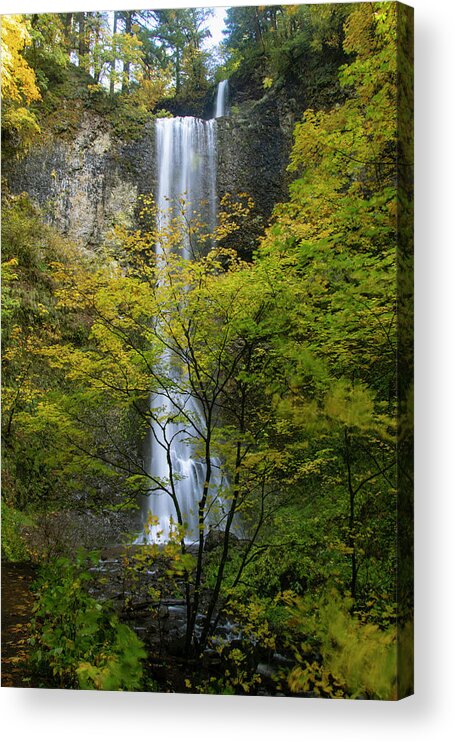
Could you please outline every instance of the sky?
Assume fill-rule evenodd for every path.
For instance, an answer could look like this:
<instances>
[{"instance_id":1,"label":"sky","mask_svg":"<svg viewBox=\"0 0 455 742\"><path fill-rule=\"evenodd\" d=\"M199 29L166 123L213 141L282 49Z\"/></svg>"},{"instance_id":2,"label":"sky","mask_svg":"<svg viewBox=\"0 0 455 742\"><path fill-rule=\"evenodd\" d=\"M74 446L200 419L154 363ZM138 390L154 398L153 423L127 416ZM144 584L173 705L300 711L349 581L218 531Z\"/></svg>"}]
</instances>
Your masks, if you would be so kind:
<instances>
[{"instance_id":1,"label":"sky","mask_svg":"<svg viewBox=\"0 0 455 742\"><path fill-rule=\"evenodd\" d=\"M211 47L219 44L223 39L222 29L224 28L224 21L227 9L227 7L213 7L214 16L208 19L208 25L212 34L211 38L207 40L206 48L211 48Z\"/></svg>"},{"instance_id":2,"label":"sky","mask_svg":"<svg viewBox=\"0 0 455 742\"><path fill-rule=\"evenodd\" d=\"M204 42L204 46L206 50L210 50L213 47L218 45L224 38L222 31L223 31L225 18L228 7L212 7L209 1L205 7L211 7L213 11L213 15L207 19L207 25L210 29L211 33L211 37L207 38ZM111 19L110 22L112 28L113 11L109 11L109 15Z\"/></svg>"},{"instance_id":3,"label":"sky","mask_svg":"<svg viewBox=\"0 0 455 742\"><path fill-rule=\"evenodd\" d=\"M89 0L2 0L0 13L5 14L13 13L48 12L66 12L80 9L91 10L102 10L127 9L133 7L146 7L147 3L141 2L133 3L120 0ZM215 15L207 20L212 35L205 44L207 50L219 44L224 38L222 32L227 7L216 6L215 8L209 0L205 2L197 1L193 4L205 7L212 7ZM158 2L150 2L150 7L183 7L192 5L191 1L186 2L167 0L162 0ZM238 1L232 4L238 4Z\"/></svg>"}]
</instances>

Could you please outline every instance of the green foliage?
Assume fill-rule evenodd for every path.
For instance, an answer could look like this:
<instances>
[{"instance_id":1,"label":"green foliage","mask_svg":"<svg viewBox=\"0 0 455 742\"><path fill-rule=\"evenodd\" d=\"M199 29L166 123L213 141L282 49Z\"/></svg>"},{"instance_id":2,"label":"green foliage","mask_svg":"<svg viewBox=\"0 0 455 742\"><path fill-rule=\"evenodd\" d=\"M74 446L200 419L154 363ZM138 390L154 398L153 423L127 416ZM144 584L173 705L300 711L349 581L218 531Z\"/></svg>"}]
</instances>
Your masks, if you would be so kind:
<instances>
[{"instance_id":1,"label":"green foliage","mask_svg":"<svg viewBox=\"0 0 455 742\"><path fill-rule=\"evenodd\" d=\"M27 542L23 534L23 528L33 526L33 520L21 511L7 505L2 497L1 504L1 529L2 537L1 541L2 559L13 562L26 561L30 556Z\"/></svg>"},{"instance_id":2,"label":"green foliage","mask_svg":"<svg viewBox=\"0 0 455 742\"><path fill-rule=\"evenodd\" d=\"M137 690L141 687L142 671L141 662L146 656L143 644L129 627L121 623L115 613L111 612L107 606L90 597L88 590L92 576L87 567L91 563L96 563L97 556L80 554L74 562L62 557L43 570L35 588L37 597L32 625L31 652L31 662L43 673L49 674L58 687L104 690Z\"/></svg>"},{"instance_id":3,"label":"green foliage","mask_svg":"<svg viewBox=\"0 0 455 742\"><path fill-rule=\"evenodd\" d=\"M205 8L187 8L183 9L165 9L148 11L151 21L148 31L148 38L153 44L153 53L159 56L163 55L167 65L170 61L173 71L173 78L175 93L178 99L195 102L190 96L203 97L207 87L206 55L201 48L203 40L208 36L209 32L205 24L212 11Z\"/></svg>"},{"instance_id":4,"label":"green foliage","mask_svg":"<svg viewBox=\"0 0 455 742\"><path fill-rule=\"evenodd\" d=\"M230 246L232 237L250 217L252 201L247 194L222 199L217 227L211 236L196 209L189 218L183 197L163 231L152 196L145 194L140 205L141 229L115 228L101 260L86 261L46 226L25 197L7 197L4 219L4 433L9 494L5 514L9 559L21 554L18 512L77 497L83 503L129 502L156 489L176 503L175 536L163 550L147 545L126 556L124 564L124 609L133 610L146 570L159 572L147 595L154 619L165 596L185 597L188 618L186 653L198 656L210 641L219 613L231 616L242 629L246 642L235 647L216 641L223 672L187 681L198 692L251 693L258 689L252 645L268 651L292 648L297 666L284 678L286 692L336 697L392 698L396 696L396 511L397 321L396 296L396 162L402 167L396 129L396 5L362 3L357 5L236 8L229 10L229 52L223 72L254 77L260 94L272 95L281 82L292 79L298 87L308 69L325 105L306 112L296 127L289 167L292 180L287 203L279 204L251 262L242 261ZM129 633L82 589L90 580L81 563L56 562L54 579L47 575L37 613L35 661L44 660L60 684L87 687L138 687L137 659L143 655ZM182 102L206 89L206 61L200 47L204 32L203 17L188 12L152 11L155 26L147 32L134 27L141 11L124 11L119 17L127 50L138 49L137 65L124 49L122 79L111 68L112 47L100 37L107 53L98 59L126 89L110 97L92 80L77 73L91 106L108 109L118 137L135 138L156 113L160 96L174 87ZM178 509L175 474L154 478L141 461L140 443L152 423L168 431L170 423L157 394L167 395L177 406L173 420L185 424L193 450L205 472L194 494L201 538L192 551L184 543L185 519ZM212 461L221 462L225 476L214 497ZM401 628L403 652L410 651L409 624ZM197 413L178 403L183 393L196 401ZM218 519L220 529L210 545L208 526ZM190 245L193 261L182 259L182 244ZM328 66L345 61L335 80ZM202 632L195 628L202 612Z\"/></svg>"},{"instance_id":5,"label":"green foliage","mask_svg":"<svg viewBox=\"0 0 455 742\"><path fill-rule=\"evenodd\" d=\"M73 245L44 223L42 216L26 194L10 195L7 191L3 193L2 210L2 236L4 279L6 283L7 320L3 327L5 338L10 333L12 323L20 324L23 330L27 326L38 327L51 318L55 322L57 317L53 311L56 302L53 296L52 263L57 260L68 262L74 258L75 250Z\"/></svg>"},{"instance_id":6,"label":"green foliage","mask_svg":"<svg viewBox=\"0 0 455 742\"><path fill-rule=\"evenodd\" d=\"M362 587L371 591L370 579L389 594L393 584L394 524L395 478L396 353L397 349L395 300L396 288L396 108L395 63L396 14L394 5L385 5L382 13L363 3L350 11L345 27L345 50L354 60L340 71L340 81L348 93L345 103L329 111L306 111L303 122L297 125L289 170L297 176L290 186L290 201L275 208L275 219L258 251L257 260L289 294L289 333L281 339L280 353L291 365L287 390L281 397L278 408L308 455L314 447L326 453L318 455L320 478L311 491L302 480L293 484L296 496L305 497L307 516L316 507L326 514L318 542L344 555L346 566L350 563L352 596ZM382 579L376 565L384 559L388 569ZM338 557L332 569L338 573Z\"/></svg>"},{"instance_id":7,"label":"green foliage","mask_svg":"<svg viewBox=\"0 0 455 742\"><path fill-rule=\"evenodd\" d=\"M232 647L227 643L216 646L216 650L222 664L222 675L213 675L201 682L194 684L187 680L186 687L191 690L201 693L213 695L239 695L256 694L261 685L261 676L252 669L249 654L249 650L246 646L242 649L238 647Z\"/></svg>"},{"instance_id":8,"label":"green foliage","mask_svg":"<svg viewBox=\"0 0 455 742\"><path fill-rule=\"evenodd\" d=\"M40 100L41 96L37 83L37 78L34 70L26 61L24 51L31 43L30 27L23 15L11 15L2 17L1 30L2 74L1 85L2 107L2 151L13 157L20 158L26 154L35 138L39 134L40 130L35 114L30 110L30 106Z\"/></svg>"},{"instance_id":9,"label":"green foliage","mask_svg":"<svg viewBox=\"0 0 455 742\"><path fill-rule=\"evenodd\" d=\"M2 238L4 262L2 268L4 281L3 304L4 309L2 333L5 350L3 357L3 402L2 433L4 445L4 465L9 475L6 479L8 502L14 507L24 507L29 500L27 490L37 499L46 486L42 479L43 471L36 456L38 450L31 440L24 438L24 428L19 422L19 416L33 409L42 391L50 381L44 366L39 360L39 350L44 340L48 341L62 330L72 332L65 321L59 326L55 311L55 301L53 297L50 264L58 256L65 260L72 254L68 245L49 228L45 226L26 196L10 197L6 195L3 202Z\"/></svg>"},{"instance_id":10,"label":"green foliage","mask_svg":"<svg viewBox=\"0 0 455 742\"><path fill-rule=\"evenodd\" d=\"M242 7L232 7L227 10L226 38L222 45L225 60L222 69L222 78L233 76L234 80L245 81L250 90L256 85L257 95L264 88L285 86L299 96L306 92L306 97L324 106L340 98L339 88L333 80L336 68L345 58L342 46L344 22L350 11L350 4L333 4L326 7L321 5L305 5Z\"/></svg>"},{"instance_id":11,"label":"green foliage","mask_svg":"<svg viewBox=\"0 0 455 742\"><path fill-rule=\"evenodd\" d=\"M352 601L342 599L338 593L330 593L316 604L312 600L294 599L290 598L291 606L290 612L292 629L305 635L305 639L296 647L295 656L297 663L287 676L287 681L290 691L298 693L303 692L325 697L369 698L387 700L394 700L396 696L397 656L396 635L395 629L383 630L373 623L362 623L351 613ZM321 654L322 660L311 659L317 654Z\"/></svg>"},{"instance_id":12,"label":"green foliage","mask_svg":"<svg viewBox=\"0 0 455 742\"><path fill-rule=\"evenodd\" d=\"M228 639L223 639L217 635L209 639L208 645L211 651L218 659L219 668L216 674L211 675L203 680L186 681L186 687L201 693L229 695L255 695L262 684L262 678L256 669L259 656L265 656L275 649L275 639L267 620L265 607L263 602L253 597L245 600L238 595L224 604L223 619L227 619L234 626L241 627L241 636L233 642Z\"/></svg>"},{"instance_id":13,"label":"green foliage","mask_svg":"<svg viewBox=\"0 0 455 742\"><path fill-rule=\"evenodd\" d=\"M44 349L73 341L79 348L87 342L90 322L87 316L76 307L73 312L60 312L55 291L55 264L68 265L77 261L82 274L91 272L90 260L81 259L74 246L44 223L41 216L25 195L11 196L5 193L3 203L2 236L4 289L2 293L3 309L2 339L4 344L2 381L3 389L2 437L3 443L4 484L8 505L23 510L29 509L65 507L66 499L75 490L88 501L110 478L99 464L86 471L87 475L71 466L65 467L68 461L65 435L71 436L71 426L58 430L54 423L53 410L63 394L69 408L75 409L78 390L50 365ZM128 417L113 408L110 413L114 430L124 430L130 424ZM98 428L95 434L99 437L107 433ZM133 430L130 437L133 442L138 430ZM48 445L42 446L44 435Z\"/></svg>"},{"instance_id":14,"label":"green foliage","mask_svg":"<svg viewBox=\"0 0 455 742\"><path fill-rule=\"evenodd\" d=\"M209 33L205 22L212 11L191 8L174 10L140 11L116 11L114 32L106 12L88 12L61 14L49 13L5 16L2 25L2 97L3 101L2 124L4 154L10 158L23 156L40 133L47 135L51 129L60 134L70 134L79 122L84 108L90 107L112 118L115 133L124 139L137 138L159 102L170 98L202 115L208 89L208 56L201 44ZM65 105L71 99L72 105Z\"/></svg>"},{"instance_id":15,"label":"green foliage","mask_svg":"<svg viewBox=\"0 0 455 742\"><path fill-rule=\"evenodd\" d=\"M148 587L146 593L151 602L151 612L154 617L159 617L159 609L163 599L173 596L181 597L181 581L185 575L191 573L195 566L195 559L193 554L182 549L181 543L184 535L184 528L179 528L178 524L174 524L169 539L165 544L144 543L140 545L136 543L132 550L127 549L122 559L123 579L123 606L125 610L134 610L135 600L143 601L144 574L154 574L153 582ZM158 525L157 518L150 516L145 528Z\"/></svg>"},{"instance_id":16,"label":"green foliage","mask_svg":"<svg viewBox=\"0 0 455 742\"><path fill-rule=\"evenodd\" d=\"M49 87L63 81L69 61L64 38L64 28L61 20L57 14L48 13L29 15L31 43L25 52L25 57L34 70L41 93L45 94Z\"/></svg>"},{"instance_id":17,"label":"green foliage","mask_svg":"<svg viewBox=\"0 0 455 742\"><path fill-rule=\"evenodd\" d=\"M136 101L127 96L123 96L118 99L117 104L112 111L111 118L115 135L121 139L129 141L137 139L143 135L145 124L154 119L144 104L138 105Z\"/></svg>"}]
</instances>

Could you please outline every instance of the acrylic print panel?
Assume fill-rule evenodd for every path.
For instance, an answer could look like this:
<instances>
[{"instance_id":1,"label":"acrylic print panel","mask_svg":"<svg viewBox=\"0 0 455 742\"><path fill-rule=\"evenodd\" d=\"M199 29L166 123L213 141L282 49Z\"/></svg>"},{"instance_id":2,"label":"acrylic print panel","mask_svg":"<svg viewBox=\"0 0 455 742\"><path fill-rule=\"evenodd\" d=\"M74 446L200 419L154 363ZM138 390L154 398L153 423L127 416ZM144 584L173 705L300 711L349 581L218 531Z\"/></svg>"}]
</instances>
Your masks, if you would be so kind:
<instances>
[{"instance_id":1,"label":"acrylic print panel","mask_svg":"<svg viewBox=\"0 0 455 742\"><path fill-rule=\"evenodd\" d=\"M373 3L207 8L22 14L2 17L3 297L4 338L2 548L3 570L3 685L24 687L391 700L412 694L412 10L401 3Z\"/></svg>"}]
</instances>

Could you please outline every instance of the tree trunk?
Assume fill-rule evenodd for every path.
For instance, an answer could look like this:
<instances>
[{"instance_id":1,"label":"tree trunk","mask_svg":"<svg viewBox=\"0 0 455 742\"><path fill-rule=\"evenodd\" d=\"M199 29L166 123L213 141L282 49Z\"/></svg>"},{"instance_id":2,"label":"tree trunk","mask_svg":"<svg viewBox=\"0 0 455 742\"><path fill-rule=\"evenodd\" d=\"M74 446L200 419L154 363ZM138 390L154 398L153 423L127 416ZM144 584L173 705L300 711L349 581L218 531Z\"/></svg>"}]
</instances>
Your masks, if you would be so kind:
<instances>
[{"instance_id":1,"label":"tree trunk","mask_svg":"<svg viewBox=\"0 0 455 742\"><path fill-rule=\"evenodd\" d=\"M110 79L110 95L113 96L115 91L115 75L116 59L116 55L115 40L113 40L113 57L111 62ZM118 12L116 11L114 12L113 27L113 37L117 32L118 16Z\"/></svg>"},{"instance_id":2,"label":"tree trunk","mask_svg":"<svg viewBox=\"0 0 455 742\"><path fill-rule=\"evenodd\" d=\"M199 538L196 573L194 584L193 598L192 605L188 604L187 609L187 624L185 648L186 656L189 656L194 638L194 633L197 615L199 608L200 594L202 579L203 562L204 552L204 534L206 510L206 506L212 473L211 429L211 412L208 413L207 420L207 437L205 443L205 468L206 466L205 480L201 498L198 505L198 514Z\"/></svg>"},{"instance_id":3,"label":"tree trunk","mask_svg":"<svg viewBox=\"0 0 455 742\"><path fill-rule=\"evenodd\" d=\"M68 54L69 58L73 49L73 40L72 36L73 30L73 13L69 13L64 15L63 25L64 27L64 35L66 47L67 47Z\"/></svg>"},{"instance_id":4,"label":"tree trunk","mask_svg":"<svg viewBox=\"0 0 455 742\"><path fill-rule=\"evenodd\" d=\"M176 94L177 96L180 91L181 84L180 75L180 55L181 51L179 47L176 47L176 53L175 70L176 90Z\"/></svg>"},{"instance_id":5,"label":"tree trunk","mask_svg":"<svg viewBox=\"0 0 455 742\"><path fill-rule=\"evenodd\" d=\"M256 43L261 45L263 53L265 51L265 47L261 28L259 11L256 7L254 15L255 38Z\"/></svg>"},{"instance_id":6,"label":"tree trunk","mask_svg":"<svg viewBox=\"0 0 455 742\"><path fill-rule=\"evenodd\" d=\"M127 92L129 88L130 76L130 60L125 60L123 66L122 93ZM125 15L125 34L132 35L132 28L133 12L128 10Z\"/></svg>"},{"instance_id":7,"label":"tree trunk","mask_svg":"<svg viewBox=\"0 0 455 742\"><path fill-rule=\"evenodd\" d=\"M82 12L78 14L78 24L79 28L78 39L78 53L79 65L81 68L86 69L87 63L86 56L87 52L86 29L86 14Z\"/></svg>"},{"instance_id":8,"label":"tree trunk","mask_svg":"<svg viewBox=\"0 0 455 742\"><path fill-rule=\"evenodd\" d=\"M356 600L357 562L354 531L355 521L355 493L352 482L351 463L351 439L347 428L346 427L344 432L345 444L345 452L348 477L349 503L349 522L348 545L351 551L351 582L350 589L352 598Z\"/></svg>"},{"instance_id":9,"label":"tree trunk","mask_svg":"<svg viewBox=\"0 0 455 742\"><path fill-rule=\"evenodd\" d=\"M216 581L206 613L202 632L198 647L201 652L204 649L211 631L212 623L212 617L217 605L223 580L224 572L228 557L229 547L229 537L234 516L237 510L237 505L240 494L240 476L242 460L242 442L239 440L236 447L236 455L234 485L232 501L226 522L224 534L223 549L218 569ZM242 436L245 431L246 407L247 395L246 388L243 386L240 398L240 410L239 431ZM247 368L249 368L249 358Z\"/></svg>"}]
</instances>

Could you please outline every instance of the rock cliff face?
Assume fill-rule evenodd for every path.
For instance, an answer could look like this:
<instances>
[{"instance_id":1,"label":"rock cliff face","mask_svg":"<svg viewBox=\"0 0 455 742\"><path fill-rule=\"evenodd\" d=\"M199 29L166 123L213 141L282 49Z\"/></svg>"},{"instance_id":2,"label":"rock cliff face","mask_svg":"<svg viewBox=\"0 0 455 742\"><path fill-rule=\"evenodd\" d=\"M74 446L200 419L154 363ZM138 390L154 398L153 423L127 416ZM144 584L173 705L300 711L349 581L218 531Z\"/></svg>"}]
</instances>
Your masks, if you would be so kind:
<instances>
[{"instance_id":1,"label":"rock cliff face","mask_svg":"<svg viewBox=\"0 0 455 742\"><path fill-rule=\"evenodd\" d=\"M139 193L154 190L154 129L146 128L141 139L130 143L116 141L101 117L86 113L73 139L50 136L35 147L26 158L7 173L12 192L27 191L33 200L37 202L47 219L62 232L89 249L96 249L114 224L119 222L134 225L137 197Z\"/></svg>"},{"instance_id":2,"label":"rock cliff face","mask_svg":"<svg viewBox=\"0 0 455 742\"><path fill-rule=\"evenodd\" d=\"M115 138L103 118L87 111L73 137L48 136L22 161L6 169L11 190L15 193L26 191L42 210L46 218L63 233L79 243L83 247L96 251L114 224L119 222L135 226L138 194L154 192L156 176L154 124L147 124L140 139L124 143ZM275 204L286 197L286 166L289 152L292 127L286 125L286 118L275 100L265 100L243 104L241 109L217 121L218 198L225 193L247 192L254 198L255 210L245 230L236 237L236 245L245 254L249 254Z\"/></svg>"},{"instance_id":3,"label":"rock cliff face","mask_svg":"<svg viewBox=\"0 0 455 742\"><path fill-rule=\"evenodd\" d=\"M255 206L249 222L238 236L236 247L248 257L272 212L274 205L287 198L288 179L286 171L291 144L294 119L275 99L265 97L261 100L248 102L229 116L218 120L217 130L218 152L218 194L245 192L252 196Z\"/></svg>"}]
</instances>

